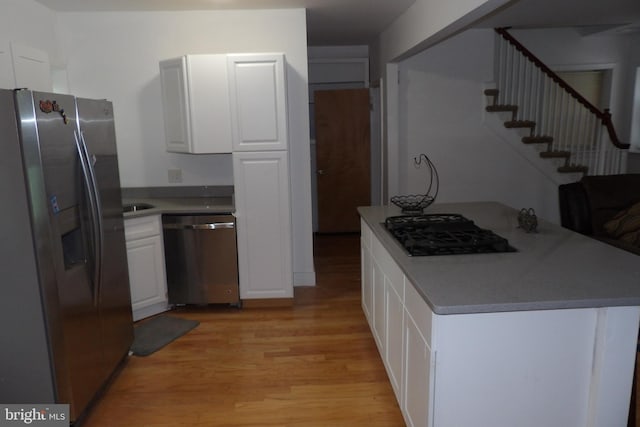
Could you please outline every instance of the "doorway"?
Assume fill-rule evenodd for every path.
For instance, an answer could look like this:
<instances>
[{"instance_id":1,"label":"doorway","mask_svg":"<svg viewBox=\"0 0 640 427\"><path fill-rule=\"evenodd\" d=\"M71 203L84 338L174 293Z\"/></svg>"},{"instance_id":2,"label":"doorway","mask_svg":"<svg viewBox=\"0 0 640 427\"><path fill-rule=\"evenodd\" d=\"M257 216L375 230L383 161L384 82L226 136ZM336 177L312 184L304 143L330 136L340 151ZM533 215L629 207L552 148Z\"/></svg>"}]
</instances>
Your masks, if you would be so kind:
<instances>
[{"instance_id":1,"label":"doorway","mask_svg":"<svg viewBox=\"0 0 640 427\"><path fill-rule=\"evenodd\" d=\"M566 82L592 104L599 109L603 110L608 107L610 92L610 70L602 69L597 70L592 70L558 71L556 74Z\"/></svg>"},{"instance_id":2,"label":"doorway","mask_svg":"<svg viewBox=\"0 0 640 427\"><path fill-rule=\"evenodd\" d=\"M371 181L370 114L369 89L326 90L315 91L314 99L315 109L316 161L318 233L359 232L360 225L357 207L371 205Z\"/></svg>"}]
</instances>

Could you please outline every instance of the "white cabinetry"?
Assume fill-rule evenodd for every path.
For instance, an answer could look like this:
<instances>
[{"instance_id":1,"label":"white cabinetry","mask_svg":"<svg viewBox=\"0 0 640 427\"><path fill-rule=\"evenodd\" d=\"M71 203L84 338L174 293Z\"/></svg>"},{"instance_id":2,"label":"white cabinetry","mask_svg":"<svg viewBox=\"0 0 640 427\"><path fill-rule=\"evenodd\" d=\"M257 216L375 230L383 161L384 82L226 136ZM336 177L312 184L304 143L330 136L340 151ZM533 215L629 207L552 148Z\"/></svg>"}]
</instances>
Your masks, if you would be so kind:
<instances>
[{"instance_id":1,"label":"white cabinetry","mask_svg":"<svg viewBox=\"0 0 640 427\"><path fill-rule=\"evenodd\" d=\"M124 220L132 304L133 319L137 320L168 310L167 290L162 233L161 215L148 216L126 219Z\"/></svg>"},{"instance_id":2,"label":"white cabinetry","mask_svg":"<svg viewBox=\"0 0 640 427\"><path fill-rule=\"evenodd\" d=\"M16 85L16 88L28 88L32 90L43 91L52 91L52 85L50 65L47 53L31 47L15 43L11 43L11 47Z\"/></svg>"},{"instance_id":3,"label":"white cabinetry","mask_svg":"<svg viewBox=\"0 0 640 427\"><path fill-rule=\"evenodd\" d=\"M405 286L405 279L402 272L376 238L372 234L370 229L362 221L362 261L364 270L362 274L363 306L371 305L369 322L393 389L399 402L403 401L403 369L405 361L405 347L404 342L406 317L404 312ZM420 399L425 399L423 394Z\"/></svg>"},{"instance_id":4,"label":"white cabinetry","mask_svg":"<svg viewBox=\"0 0 640 427\"><path fill-rule=\"evenodd\" d=\"M372 285L373 297L373 305L372 328L377 345L380 352L384 354L385 334L386 330L385 325L385 301L384 276L378 262L373 258L371 259L373 284Z\"/></svg>"},{"instance_id":5,"label":"white cabinetry","mask_svg":"<svg viewBox=\"0 0 640 427\"><path fill-rule=\"evenodd\" d=\"M208 54L204 55L188 55L160 62L160 75L167 151L198 154L209 153L228 153L232 152L231 135L231 125L229 111L229 93L227 83L227 68L226 55Z\"/></svg>"},{"instance_id":6,"label":"white cabinetry","mask_svg":"<svg viewBox=\"0 0 640 427\"><path fill-rule=\"evenodd\" d=\"M285 60L283 54L228 54L227 58L230 110L233 147L233 163L237 228L240 295L246 305L247 300L279 299L288 304L292 302L293 290L291 213L289 181L287 111L286 100Z\"/></svg>"},{"instance_id":7,"label":"white cabinetry","mask_svg":"<svg viewBox=\"0 0 640 427\"><path fill-rule=\"evenodd\" d=\"M52 92L52 83L50 65L48 55L46 52L24 45L13 42L0 42L0 87L9 89L16 88L27 88L31 90Z\"/></svg>"},{"instance_id":8,"label":"white cabinetry","mask_svg":"<svg viewBox=\"0 0 640 427\"><path fill-rule=\"evenodd\" d=\"M363 224L361 228L361 270L362 302L362 308L369 323L372 324L373 308L373 273L372 258L370 254L371 236L371 230Z\"/></svg>"},{"instance_id":9,"label":"white cabinetry","mask_svg":"<svg viewBox=\"0 0 640 427\"><path fill-rule=\"evenodd\" d=\"M418 294L411 283L406 283L405 290L403 336L404 362L403 366L404 370L401 384L403 388L402 398L399 402L406 421L409 426L429 426L429 416L432 412L433 390L430 380L434 366L432 366L431 335L432 318L433 314L427 305Z\"/></svg>"},{"instance_id":10,"label":"white cabinetry","mask_svg":"<svg viewBox=\"0 0 640 427\"><path fill-rule=\"evenodd\" d=\"M0 41L0 88L6 89L10 89L15 88L15 80L13 72L13 62L11 57L11 53L10 46L9 42L4 42Z\"/></svg>"},{"instance_id":11,"label":"white cabinetry","mask_svg":"<svg viewBox=\"0 0 640 427\"><path fill-rule=\"evenodd\" d=\"M286 151L265 151L263 152L237 152L233 154L233 162L237 226L238 260L241 299L285 298L289 299L293 297L289 179L288 155Z\"/></svg>"},{"instance_id":12,"label":"white cabinetry","mask_svg":"<svg viewBox=\"0 0 640 427\"><path fill-rule=\"evenodd\" d=\"M189 55L160 62L160 69L168 151L191 153L232 153L238 248L238 262L241 300L246 304L246 300L281 299L291 302L293 297L292 245L290 191L289 181L287 97L284 54L279 53L251 54Z\"/></svg>"},{"instance_id":13,"label":"white cabinetry","mask_svg":"<svg viewBox=\"0 0 640 427\"><path fill-rule=\"evenodd\" d=\"M417 326L411 317L407 313L406 322L406 326L404 330L405 349L406 353L405 360L404 393L405 399L399 400L402 412L409 426L429 426L428 415L430 411L428 398L430 394L429 383L431 368L431 354L430 349L424 338L420 333Z\"/></svg>"},{"instance_id":14,"label":"white cabinetry","mask_svg":"<svg viewBox=\"0 0 640 427\"><path fill-rule=\"evenodd\" d=\"M387 369L390 380L397 398L400 401L402 393L401 381L402 377L403 352L403 334L404 314L403 297L399 294L395 284L403 289L403 278L401 274L399 283L391 282L386 276L385 291L385 324L386 328L385 337L386 338L385 349L387 364Z\"/></svg>"},{"instance_id":15,"label":"white cabinetry","mask_svg":"<svg viewBox=\"0 0 640 427\"><path fill-rule=\"evenodd\" d=\"M372 313L367 317L407 426L415 427L466 426L473 425L499 427L585 426L626 426L640 307L609 307L438 315L433 312L420 294L366 223L362 221L362 266L363 270L362 296L365 313L373 295ZM383 292L375 290L382 286Z\"/></svg>"},{"instance_id":16,"label":"white cabinetry","mask_svg":"<svg viewBox=\"0 0 640 427\"><path fill-rule=\"evenodd\" d=\"M286 150L288 146L285 61L283 54L199 54L164 60L160 62L160 73L167 151L198 154L205 153L227 153L238 151Z\"/></svg>"},{"instance_id":17,"label":"white cabinetry","mask_svg":"<svg viewBox=\"0 0 640 427\"><path fill-rule=\"evenodd\" d=\"M288 145L285 63L284 54L231 54L227 56L233 145L233 151L249 151L286 150Z\"/></svg>"}]
</instances>

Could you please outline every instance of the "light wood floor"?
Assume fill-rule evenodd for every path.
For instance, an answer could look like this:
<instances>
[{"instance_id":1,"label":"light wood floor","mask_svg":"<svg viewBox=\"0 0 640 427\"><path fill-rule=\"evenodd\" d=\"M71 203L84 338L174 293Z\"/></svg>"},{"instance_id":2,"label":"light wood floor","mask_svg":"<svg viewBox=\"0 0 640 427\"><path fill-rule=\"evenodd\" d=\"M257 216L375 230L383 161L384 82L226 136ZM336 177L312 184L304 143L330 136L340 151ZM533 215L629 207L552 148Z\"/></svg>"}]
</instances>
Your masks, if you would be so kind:
<instances>
[{"instance_id":1,"label":"light wood floor","mask_svg":"<svg viewBox=\"0 0 640 427\"><path fill-rule=\"evenodd\" d=\"M316 237L315 249L317 287L295 288L295 305L289 308L237 309L225 307L179 309L170 314L202 322L197 328L149 357L130 357L124 368L94 407L82 425L86 427L147 426L152 427L187 426L349 426L405 426L398 406L360 305L359 237L355 235Z\"/></svg>"},{"instance_id":2,"label":"light wood floor","mask_svg":"<svg viewBox=\"0 0 640 427\"><path fill-rule=\"evenodd\" d=\"M131 357L121 372L92 410L81 427L120 427L231 426L400 427L404 424L383 366L360 306L360 285L359 236L317 236L315 250L317 287L295 289L295 305L290 308L251 309L209 308L183 309L170 314L202 322L196 329L153 355L146 357ZM640 427L640 403L636 400L636 416Z\"/></svg>"}]
</instances>

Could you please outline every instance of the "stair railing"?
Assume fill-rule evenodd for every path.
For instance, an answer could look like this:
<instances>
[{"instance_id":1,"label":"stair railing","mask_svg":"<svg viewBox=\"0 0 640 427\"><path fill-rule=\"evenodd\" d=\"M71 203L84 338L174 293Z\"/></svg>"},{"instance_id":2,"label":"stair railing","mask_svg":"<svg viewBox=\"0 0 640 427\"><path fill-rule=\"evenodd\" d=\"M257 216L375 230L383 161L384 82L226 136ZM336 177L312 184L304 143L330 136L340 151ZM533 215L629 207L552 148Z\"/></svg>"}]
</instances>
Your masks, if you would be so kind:
<instances>
[{"instance_id":1,"label":"stair railing","mask_svg":"<svg viewBox=\"0 0 640 427\"><path fill-rule=\"evenodd\" d=\"M549 152L570 152L570 168L581 169L590 175L622 173L626 165L626 155L629 144L621 143L615 131L609 110L600 111L508 33L507 29L498 27L496 41L496 60L495 69L498 92L497 103L506 106L518 106L514 110L514 120L536 122L531 136L547 137L550 141Z\"/></svg>"}]
</instances>

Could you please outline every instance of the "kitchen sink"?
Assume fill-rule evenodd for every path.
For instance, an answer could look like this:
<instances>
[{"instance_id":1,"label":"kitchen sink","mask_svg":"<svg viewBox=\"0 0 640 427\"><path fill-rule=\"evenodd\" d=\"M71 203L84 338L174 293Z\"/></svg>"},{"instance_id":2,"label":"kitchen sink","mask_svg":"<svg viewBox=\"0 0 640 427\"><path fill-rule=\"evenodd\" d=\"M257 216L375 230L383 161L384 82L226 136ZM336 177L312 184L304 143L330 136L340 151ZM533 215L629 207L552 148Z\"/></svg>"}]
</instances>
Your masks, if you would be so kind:
<instances>
[{"instance_id":1,"label":"kitchen sink","mask_svg":"<svg viewBox=\"0 0 640 427\"><path fill-rule=\"evenodd\" d=\"M155 206L145 203L132 203L134 204L129 204L123 205L123 211L124 213L133 212L154 208Z\"/></svg>"}]
</instances>

